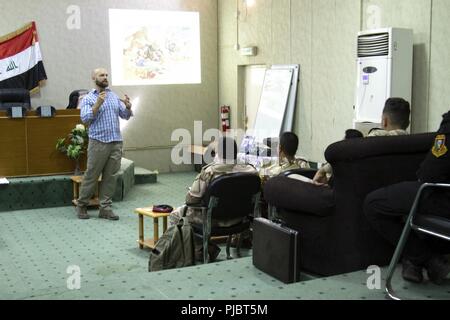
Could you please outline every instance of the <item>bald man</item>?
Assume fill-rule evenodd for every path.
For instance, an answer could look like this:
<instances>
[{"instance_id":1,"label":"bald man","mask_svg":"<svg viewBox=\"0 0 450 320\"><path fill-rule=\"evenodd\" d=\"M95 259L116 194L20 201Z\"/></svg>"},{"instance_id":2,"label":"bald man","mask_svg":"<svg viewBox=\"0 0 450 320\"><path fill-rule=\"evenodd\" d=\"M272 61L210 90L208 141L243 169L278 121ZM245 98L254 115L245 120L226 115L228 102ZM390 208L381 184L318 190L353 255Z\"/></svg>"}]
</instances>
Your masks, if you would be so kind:
<instances>
[{"instance_id":1,"label":"bald man","mask_svg":"<svg viewBox=\"0 0 450 320\"><path fill-rule=\"evenodd\" d=\"M80 190L80 195L77 202L77 214L79 219L89 219L87 208L89 201L94 194L99 176L102 175L102 180L99 191L100 208L99 217L110 220L118 220L119 218L112 210L112 198L115 190L117 173L120 169L122 155L123 141L120 130L120 126L119 117L123 119L128 120L132 115L130 98L126 95L121 99L114 92L109 89L108 73L106 69L102 68L97 68L92 73L92 79L95 84L95 88L86 95L81 102L81 119L85 124L89 125L89 142L87 156L87 167Z\"/></svg>"}]
</instances>

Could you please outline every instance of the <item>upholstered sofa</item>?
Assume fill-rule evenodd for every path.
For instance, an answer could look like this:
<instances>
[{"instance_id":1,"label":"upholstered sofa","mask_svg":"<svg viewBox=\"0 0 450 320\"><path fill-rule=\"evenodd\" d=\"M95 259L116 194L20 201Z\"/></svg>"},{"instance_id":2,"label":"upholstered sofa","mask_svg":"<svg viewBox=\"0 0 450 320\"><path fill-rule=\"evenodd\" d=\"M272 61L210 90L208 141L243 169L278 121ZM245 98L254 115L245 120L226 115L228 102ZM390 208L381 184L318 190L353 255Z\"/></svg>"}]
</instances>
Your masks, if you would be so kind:
<instances>
[{"instance_id":1,"label":"upholstered sofa","mask_svg":"<svg viewBox=\"0 0 450 320\"><path fill-rule=\"evenodd\" d=\"M361 206L367 194L376 189L399 182L416 180L416 171L433 144L434 135L430 133L407 136L363 138L340 141L331 145L325 150L325 157L332 166L334 173L333 188L320 187L284 176L279 176L271 179L265 184L264 191L265 200L277 209L278 215L290 227L299 231L301 242L301 261L302 269L313 274L328 276L364 269L371 265L387 265L394 251L371 227L366 220Z\"/></svg>"}]
</instances>

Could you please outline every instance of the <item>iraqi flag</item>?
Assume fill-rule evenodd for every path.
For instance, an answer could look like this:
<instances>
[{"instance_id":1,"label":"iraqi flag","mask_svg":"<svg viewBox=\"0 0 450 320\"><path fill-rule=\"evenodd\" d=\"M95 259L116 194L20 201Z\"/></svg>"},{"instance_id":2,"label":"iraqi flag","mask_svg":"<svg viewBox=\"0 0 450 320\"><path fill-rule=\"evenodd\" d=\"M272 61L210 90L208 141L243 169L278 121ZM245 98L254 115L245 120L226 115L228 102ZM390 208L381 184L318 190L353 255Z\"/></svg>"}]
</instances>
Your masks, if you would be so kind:
<instances>
[{"instance_id":1,"label":"iraqi flag","mask_svg":"<svg viewBox=\"0 0 450 320\"><path fill-rule=\"evenodd\" d=\"M24 88L30 90L30 92L35 92L39 90L39 82L47 79L46 73L43 64L38 39L35 22L32 22L16 31L0 38L0 88Z\"/></svg>"}]
</instances>

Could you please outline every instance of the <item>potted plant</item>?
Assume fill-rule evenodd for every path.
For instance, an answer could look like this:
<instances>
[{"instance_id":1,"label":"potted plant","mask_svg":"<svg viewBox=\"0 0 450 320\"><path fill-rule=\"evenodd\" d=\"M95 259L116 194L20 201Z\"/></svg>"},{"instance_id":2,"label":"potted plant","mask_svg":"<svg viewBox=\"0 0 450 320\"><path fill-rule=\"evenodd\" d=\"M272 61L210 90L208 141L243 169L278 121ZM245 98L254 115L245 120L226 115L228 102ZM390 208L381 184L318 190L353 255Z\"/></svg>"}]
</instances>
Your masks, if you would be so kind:
<instances>
[{"instance_id":1,"label":"potted plant","mask_svg":"<svg viewBox=\"0 0 450 320\"><path fill-rule=\"evenodd\" d=\"M67 155L68 158L75 161L75 170L74 175L81 175L80 165L79 160L82 155L86 153L88 144L88 131L86 127L82 124L77 124L74 129L72 129L70 133L67 137L58 139L56 143L56 150L57 150Z\"/></svg>"}]
</instances>

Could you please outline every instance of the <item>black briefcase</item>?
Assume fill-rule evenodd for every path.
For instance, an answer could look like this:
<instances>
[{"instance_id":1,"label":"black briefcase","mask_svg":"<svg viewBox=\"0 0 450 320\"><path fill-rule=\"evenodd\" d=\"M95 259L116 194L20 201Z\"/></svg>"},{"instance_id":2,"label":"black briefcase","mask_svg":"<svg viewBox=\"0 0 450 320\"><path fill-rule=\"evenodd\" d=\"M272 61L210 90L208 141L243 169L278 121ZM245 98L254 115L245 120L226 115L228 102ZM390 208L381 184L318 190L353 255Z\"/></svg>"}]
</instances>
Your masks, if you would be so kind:
<instances>
[{"instance_id":1,"label":"black briefcase","mask_svg":"<svg viewBox=\"0 0 450 320\"><path fill-rule=\"evenodd\" d=\"M300 254L299 235L297 231L282 225L281 223L274 222L264 218L255 218L253 222L253 265L260 270L285 283L292 283L300 281Z\"/></svg>"}]
</instances>

